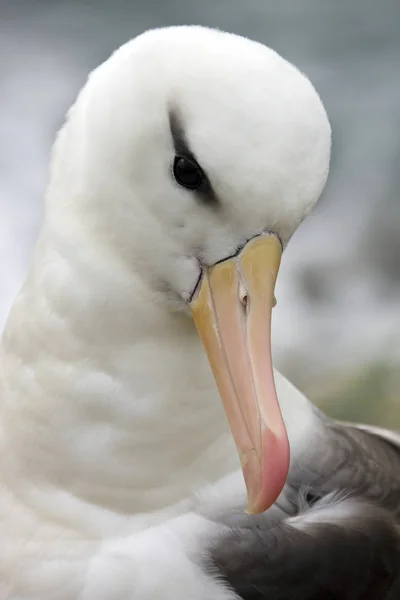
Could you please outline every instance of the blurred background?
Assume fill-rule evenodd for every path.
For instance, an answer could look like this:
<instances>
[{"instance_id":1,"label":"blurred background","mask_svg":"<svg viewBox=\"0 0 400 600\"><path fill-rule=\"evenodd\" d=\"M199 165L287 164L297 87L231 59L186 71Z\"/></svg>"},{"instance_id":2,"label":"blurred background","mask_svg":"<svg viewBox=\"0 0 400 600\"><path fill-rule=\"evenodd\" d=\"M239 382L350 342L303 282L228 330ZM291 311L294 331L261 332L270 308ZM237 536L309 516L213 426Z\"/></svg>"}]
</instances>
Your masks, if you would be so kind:
<instances>
[{"instance_id":1,"label":"blurred background","mask_svg":"<svg viewBox=\"0 0 400 600\"><path fill-rule=\"evenodd\" d=\"M322 97L333 125L333 154L330 181L318 207L297 232L285 254L277 294L273 333L276 365L318 404L336 417L400 427L400 0L278 0L21 0L0 1L0 330L12 301L21 284L41 222L43 195L47 179L50 148L64 115L91 70L110 55L115 48L148 28L176 24L205 24L241 34L270 45L309 76Z\"/></svg>"}]
</instances>

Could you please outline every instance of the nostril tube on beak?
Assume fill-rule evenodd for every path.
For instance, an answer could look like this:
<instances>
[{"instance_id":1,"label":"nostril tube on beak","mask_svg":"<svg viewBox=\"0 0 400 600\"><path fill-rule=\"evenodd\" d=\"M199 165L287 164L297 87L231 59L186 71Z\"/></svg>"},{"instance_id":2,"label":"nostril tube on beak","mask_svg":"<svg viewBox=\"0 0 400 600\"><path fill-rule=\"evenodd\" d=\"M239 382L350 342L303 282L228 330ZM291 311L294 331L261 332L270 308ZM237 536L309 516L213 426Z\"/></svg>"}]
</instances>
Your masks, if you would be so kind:
<instances>
[{"instance_id":1,"label":"nostril tube on beak","mask_svg":"<svg viewBox=\"0 0 400 600\"><path fill-rule=\"evenodd\" d=\"M239 298L244 308L247 308L248 304L248 293L245 287L242 282L240 282L239 287Z\"/></svg>"}]
</instances>

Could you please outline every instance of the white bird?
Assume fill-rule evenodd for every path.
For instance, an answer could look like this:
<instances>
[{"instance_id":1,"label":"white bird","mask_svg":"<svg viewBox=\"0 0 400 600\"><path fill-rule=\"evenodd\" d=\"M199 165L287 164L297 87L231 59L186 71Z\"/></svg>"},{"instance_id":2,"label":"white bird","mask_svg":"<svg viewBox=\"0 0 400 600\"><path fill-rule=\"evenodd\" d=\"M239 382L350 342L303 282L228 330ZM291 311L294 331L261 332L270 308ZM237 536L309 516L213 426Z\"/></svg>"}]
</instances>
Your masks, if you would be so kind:
<instances>
[{"instance_id":1,"label":"white bird","mask_svg":"<svg viewBox=\"0 0 400 600\"><path fill-rule=\"evenodd\" d=\"M0 348L0 600L225 600L286 599L385 598L399 573L400 440L397 434L337 424L320 414L272 365L269 339L274 290L282 249L317 201L328 175L331 139L330 126L320 98L307 78L271 49L238 36L200 27L178 27L149 31L123 46L89 77L55 143L43 225L28 277L8 317Z\"/></svg>"}]
</instances>

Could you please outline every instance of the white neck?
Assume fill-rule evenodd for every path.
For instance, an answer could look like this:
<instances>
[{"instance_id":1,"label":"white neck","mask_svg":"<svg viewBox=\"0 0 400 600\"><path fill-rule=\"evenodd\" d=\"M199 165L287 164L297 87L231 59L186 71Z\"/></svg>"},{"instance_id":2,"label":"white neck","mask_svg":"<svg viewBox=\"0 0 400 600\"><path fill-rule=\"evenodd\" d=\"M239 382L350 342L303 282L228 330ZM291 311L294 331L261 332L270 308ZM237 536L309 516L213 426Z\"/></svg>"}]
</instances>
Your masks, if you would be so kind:
<instances>
[{"instance_id":1,"label":"white neck","mask_svg":"<svg viewBox=\"0 0 400 600\"><path fill-rule=\"evenodd\" d=\"M126 514L153 511L180 501L205 484L214 481L239 465L224 414L205 356L191 319L182 313L173 313L153 298L141 281L118 264L112 264L112 257L98 255L95 261L79 248L79 237L74 236L74 247L66 247L45 233L38 245L31 273L11 313L2 344L2 412L8 426L3 433L8 455L35 485L53 485L86 501ZM107 261L107 269L96 267ZM68 263L63 256L66 250L69 257Z\"/></svg>"},{"instance_id":2,"label":"white neck","mask_svg":"<svg viewBox=\"0 0 400 600\"><path fill-rule=\"evenodd\" d=\"M0 450L11 481L15 474L34 495L49 506L55 493L69 499L65 506L71 512L71 497L76 512L76 502L127 517L148 514L187 502L191 495L239 467L239 461L204 351L192 321L186 314L174 312L126 264L105 252L103 245L87 239L88 233L74 224L73 246L66 237L45 229L39 241L30 275L11 312L2 341L0 369L1 413L3 427ZM293 453L300 449L313 422L311 405L277 373L277 387ZM87 519L87 509L80 513Z\"/></svg>"}]
</instances>

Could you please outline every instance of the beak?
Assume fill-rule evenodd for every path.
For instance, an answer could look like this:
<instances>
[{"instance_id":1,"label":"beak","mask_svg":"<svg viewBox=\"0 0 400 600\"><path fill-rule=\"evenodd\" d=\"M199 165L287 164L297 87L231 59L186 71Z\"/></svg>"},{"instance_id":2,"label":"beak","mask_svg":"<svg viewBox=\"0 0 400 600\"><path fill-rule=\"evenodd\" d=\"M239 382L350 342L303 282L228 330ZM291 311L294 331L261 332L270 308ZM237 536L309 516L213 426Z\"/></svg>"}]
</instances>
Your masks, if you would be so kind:
<instances>
[{"instance_id":1,"label":"beak","mask_svg":"<svg viewBox=\"0 0 400 600\"><path fill-rule=\"evenodd\" d=\"M271 353L271 312L275 302L274 289L282 252L278 238L272 234L265 234L251 239L237 256L224 260L205 270L194 297L190 305L198 331L203 342L219 391L239 454L248 495L248 513L261 513L271 506L280 494L286 480L289 468L289 444L275 389Z\"/></svg>"}]
</instances>

